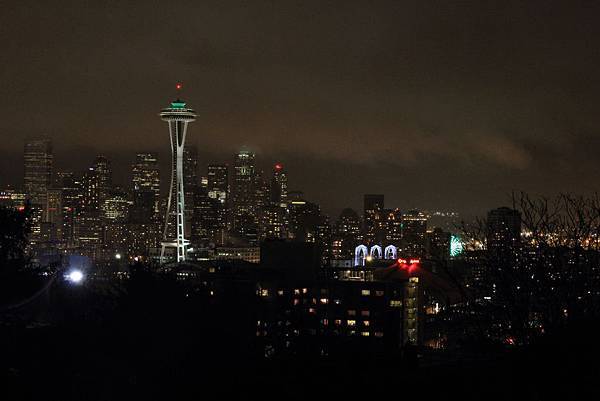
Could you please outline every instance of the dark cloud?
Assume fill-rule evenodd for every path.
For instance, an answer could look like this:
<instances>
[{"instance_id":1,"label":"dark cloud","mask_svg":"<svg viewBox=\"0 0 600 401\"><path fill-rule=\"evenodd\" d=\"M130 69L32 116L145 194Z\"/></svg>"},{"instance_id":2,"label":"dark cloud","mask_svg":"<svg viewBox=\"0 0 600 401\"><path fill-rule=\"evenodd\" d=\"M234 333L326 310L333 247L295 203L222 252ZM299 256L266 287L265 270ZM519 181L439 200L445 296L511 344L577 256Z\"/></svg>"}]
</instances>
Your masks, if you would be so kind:
<instances>
[{"instance_id":1,"label":"dark cloud","mask_svg":"<svg viewBox=\"0 0 600 401\"><path fill-rule=\"evenodd\" d=\"M112 155L125 170L133 153L144 148L168 150L168 138L155 113L173 96L174 81L185 82L184 96L200 114L191 131L207 162L226 158L244 144L257 150L265 161L287 160L293 182L330 210L359 204L362 192L386 192L390 205L450 208L480 211L504 202L511 189L523 189L538 193L565 191L587 192L597 190L598 112L600 28L596 20L600 6L592 2L513 1L429 2L389 1L299 2L281 1L150 2L140 1L14 2L4 5L0 18L0 66L1 153L0 179L4 183L21 181L20 154L24 137L45 134L53 136L59 165L65 168L83 168L72 152L91 158L95 152Z\"/></svg>"}]
</instances>

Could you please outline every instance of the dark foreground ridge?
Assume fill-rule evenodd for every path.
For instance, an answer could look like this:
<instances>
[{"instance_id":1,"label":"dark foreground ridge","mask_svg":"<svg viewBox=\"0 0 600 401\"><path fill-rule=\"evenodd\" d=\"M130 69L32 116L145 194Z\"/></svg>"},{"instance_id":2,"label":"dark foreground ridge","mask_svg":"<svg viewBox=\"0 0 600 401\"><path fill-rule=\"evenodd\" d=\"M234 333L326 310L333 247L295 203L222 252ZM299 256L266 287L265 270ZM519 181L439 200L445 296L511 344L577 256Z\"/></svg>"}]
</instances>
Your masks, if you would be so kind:
<instances>
[{"instance_id":1,"label":"dark foreground ridge","mask_svg":"<svg viewBox=\"0 0 600 401\"><path fill-rule=\"evenodd\" d=\"M548 334L539 341L524 348L503 349L473 342L463 344L459 352L405 349L387 354L376 354L341 343L342 354L318 356L313 350L320 345L306 341L296 341L288 353L266 359L261 343L257 342L253 327L255 306L234 295L217 304L201 294L193 296L172 277L141 272L125 283L90 283L81 286L55 285L42 303L30 308L31 314L23 318L24 309L17 313L4 311L0 331L2 392L11 400L34 399L87 400L271 399L275 400L416 398L423 399L500 400L594 399L600 394L597 387L600 327L597 322L582 321Z\"/></svg>"}]
</instances>

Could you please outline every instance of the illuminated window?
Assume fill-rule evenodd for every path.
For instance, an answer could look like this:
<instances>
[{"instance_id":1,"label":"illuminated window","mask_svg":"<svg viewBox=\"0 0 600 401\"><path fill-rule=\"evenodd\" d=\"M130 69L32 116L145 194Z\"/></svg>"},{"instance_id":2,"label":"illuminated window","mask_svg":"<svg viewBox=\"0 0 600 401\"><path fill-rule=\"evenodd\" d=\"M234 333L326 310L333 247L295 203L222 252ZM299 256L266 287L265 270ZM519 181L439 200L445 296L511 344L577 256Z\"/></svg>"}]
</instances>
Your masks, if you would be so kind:
<instances>
[{"instance_id":1,"label":"illuminated window","mask_svg":"<svg viewBox=\"0 0 600 401\"><path fill-rule=\"evenodd\" d=\"M339 319L337 319L334 321L335 325L341 325L342 323L343 322Z\"/></svg>"},{"instance_id":2,"label":"illuminated window","mask_svg":"<svg viewBox=\"0 0 600 401\"><path fill-rule=\"evenodd\" d=\"M314 314L316 313L316 310L313 308L309 308L309 313Z\"/></svg>"},{"instance_id":3,"label":"illuminated window","mask_svg":"<svg viewBox=\"0 0 600 401\"><path fill-rule=\"evenodd\" d=\"M370 335L371 334L367 331L363 331L362 333L361 331L361 335L366 337Z\"/></svg>"},{"instance_id":4,"label":"illuminated window","mask_svg":"<svg viewBox=\"0 0 600 401\"><path fill-rule=\"evenodd\" d=\"M347 313L349 316L354 316L356 315L356 311L354 310L348 310Z\"/></svg>"},{"instance_id":5,"label":"illuminated window","mask_svg":"<svg viewBox=\"0 0 600 401\"><path fill-rule=\"evenodd\" d=\"M299 295L300 293L300 289L294 289L294 294Z\"/></svg>"},{"instance_id":6,"label":"illuminated window","mask_svg":"<svg viewBox=\"0 0 600 401\"><path fill-rule=\"evenodd\" d=\"M391 300L390 302L390 306L393 307L401 307L402 305L402 301L400 300Z\"/></svg>"},{"instance_id":7,"label":"illuminated window","mask_svg":"<svg viewBox=\"0 0 600 401\"><path fill-rule=\"evenodd\" d=\"M284 291L282 290L278 290L277 294L278 292L278 296L279 294L280 296L284 295Z\"/></svg>"},{"instance_id":8,"label":"illuminated window","mask_svg":"<svg viewBox=\"0 0 600 401\"><path fill-rule=\"evenodd\" d=\"M303 294L306 294L307 292L307 288L303 288L302 291Z\"/></svg>"},{"instance_id":9,"label":"illuminated window","mask_svg":"<svg viewBox=\"0 0 600 401\"><path fill-rule=\"evenodd\" d=\"M361 310L361 315L364 316L368 316L366 317L370 316L370 311L368 310L363 310L362 312Z\"/></svg>"},{"instance_id":10,"label":"illuminated window","mask_svg":"<svg viewBox=\"0 0 600 401\"><path fill-rule=\"evenodd\" d=\"M379 338L383 337L384 333L383 335L383 332L376 332L375 331L374 336Z\"/></svg>"},{"instance_id":11,"label":"illuminated window","mask_svg":"<svg viewBox=\"0 0 600 401\"><path fill-rule=\"evenodd\" d=\"M334 302L337 306L338 305L342 302L338 299L335 299Z\"/></svg>"},{"instance_id":12,"label":"illuminated window","mask_svg":"<svg viewBox=\"0 0 600 401\"><path fill-rule=\"evenodd\" d=\"M347 325L352 327L356 326L356 320L347 320Z\"/></svg>"},{"instance_id":13,"label":"illuminated window","mask_svg":"<svg viewBox=\"0 0 600 401\"><path fill-rule=\"evenodd\" d=\"M265 297L269 296L269 292L268 289L261 289L260 292L260 296Z\"/></svg>"},{"instance_id":14,"label":"illuminated window","mask_svg":"<svg viewBox=\"0 0 600 401\"><path fill-rule=\"evenodd\" d=\"M370 290L366 289L363 289L361 292L362 295L365 296L369 296L370 294Z\"/></svg>"},{"instance_id":15,"label":"illuminated window","mask_svg":"<svg viewBox=\"0 0 600 401\"><path fill-rule=\"evenodd\" d=\"M327 326L329 324L329 320L327 319L322 319L321 321L322 325Z\"/></svg>"},{"instance_id":16,"label":"illuminated window","mask_svg":"<svg viewBox=\"0 0 600 401\"><path fill-rule=\"evenodd\" d=\"M293 301L293 305L298 305L300 304L300 300L298 299L294 299Z\"/></svg>"},{"instance_id":17,"label":"illuminated window","mask_svg":"<svg viewBox=\"0 0 600 401\"><path fill-rule=\"evenodd\" d=\"M368 320L365 320L364 322L363 320L363 324L365 327L369 327L370 326L370 322Z\"/></svg>"},{"instance_id":18,"label":"illuminated window","mask_svg":"<svg viewBox=\"0 0 600 401\"><path fill-rule=\"evenodd\" d=\"M328 304L329 300L328 298L321 298L320 300L321 304Z\"/></svg>"}]
</instances>

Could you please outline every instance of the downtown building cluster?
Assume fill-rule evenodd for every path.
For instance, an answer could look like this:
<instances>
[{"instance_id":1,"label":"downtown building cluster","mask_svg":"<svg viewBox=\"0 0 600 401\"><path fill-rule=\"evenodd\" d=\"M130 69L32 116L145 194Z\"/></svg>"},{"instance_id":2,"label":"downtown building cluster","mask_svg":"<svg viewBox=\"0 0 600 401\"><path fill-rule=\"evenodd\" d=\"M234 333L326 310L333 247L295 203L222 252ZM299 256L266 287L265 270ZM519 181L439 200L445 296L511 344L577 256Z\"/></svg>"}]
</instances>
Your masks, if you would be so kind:
<instances>
[{"instance_id":1,"label":"downtown building cluster","mask_svg":"<svg viewBox=\"0 0 600 401\"><path fill-rule=\"evenodd\" d=\"M225 301L233 293L221 290L236 281L249 288L249 301L257 302L256 334L268 354L274 348L286 353L305 339L311 345L314 338L359 337L370 343L387 344L394 337L397 347L407 343L443 348L468 335L484 336L512 345L576 315L595 310L600 280L598 228L592 217L577 225L559 217L565 210L542 216L553 223L541 228L532 223L532 212L503 207L489 211L479 232L450 227L457 214L388 208L383 194L365 194L362 214L347 208L332 222L320 207L289 187L287 172L282 163L277 163L266 173L260 170L254 153L240 150L231 164L211 164L202 169L194 147L184 148L186 228L190 241L186 262L175 270L176 277L210 298ZM52 141L45 139L25 142L24 190L6 189L0 192L0 204L20 210L30 204L32 229L28 251L38 265L73 265L73 259L82 258L95 272L114 271L127 275L127 266L139 260L151 266L160 266L160 244L164 236L166 203L157 153L148 152L132 155L131 178L126 189L113 185L111 163L106 157L97 156L88 168L79 173L53 171ZM571 202L580 214L593 217L596 206ZM282 336L300 336L303 340L275 345ZM283 312L295 318L281 318ZM318 353L324 350L317 340ZM257 277L248 281L248 274Z\"/></svg>"},{"instance_id":2,"label":"downtown building cluster","mask_svg":"<svg viewBox=\"0 0 600 401\"><path fill-rule=\"evenodd\" d=\"M302 192L289 189L287 173L282 163L275 163L267 174L258 168L255 153L244 150L236 154L232 164L209 164L201 170L197 150L192 146L185 146L183 160L185 207L185 230L190 242L188 251L190 260L237 259L258 263L260 259L260 243L269 240L282 240L317 244L321 257L321 266L352 267L357 245L395 245L404 256L423 257L431 253L445 257L450 252L450 233L438 229L428 230L426 214L417 210L402 212L398 209L385 209L383 195L365 195L363 216L351 209L344 209L337 220L332 223L316 203L306 200ZM129 184L123 187L113 184L113 174L110 159L98 155L82 173L55 171L52 142L48 139L27 140L24 149L24 190L6 189L0 195L0 200L4 205L23 208L27 201L32 212L31 254L42 264L62 255L80 255L88 257L93 264L101 265L117 259L130 260L157 260L160 243L169 227L164 224L167 196L162 192L158 153L142 152L133 155Z\"/></svg>"}]
</instances>

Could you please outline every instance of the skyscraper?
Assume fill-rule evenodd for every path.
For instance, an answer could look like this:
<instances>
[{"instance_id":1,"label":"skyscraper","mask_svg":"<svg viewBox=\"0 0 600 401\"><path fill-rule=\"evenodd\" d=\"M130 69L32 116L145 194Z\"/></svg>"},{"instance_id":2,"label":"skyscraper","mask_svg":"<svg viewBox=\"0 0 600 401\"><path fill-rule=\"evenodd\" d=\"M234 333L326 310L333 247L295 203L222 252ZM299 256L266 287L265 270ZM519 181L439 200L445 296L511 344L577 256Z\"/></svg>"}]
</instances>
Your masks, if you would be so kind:
<instances>
[{"instance_id":1,"label":"skyscraper","mask_svg":"<svg viewBox=\"0 0 600 401\"><path fill-rule=\"evenodd\" d=\"M217 199L223 203L226 203L228 192L228 166L225 164L209 164L208 167L208 175L207 173L208 180L208 196L214 199Z\"/></svg>"},{"instance_id":2,"label":"skyscraper","mask_svg":"<svg viewBox=\"0 0 600 401\"><path fill-rule=\"evenodd\" d=\"M53 163L52 142L48 139L33 139L25 141L24 152L24 184L25 192L32 205L44 206L46 202L46 193L51 184Z\"/></svg>"},{"instance_id":3,"label":"skyscraper","mask_svg":"<svg viewBox=\"0 0 600 401\"><path fill-rule=\"evenodd\" d=\"M185 237L185 195L183 162L184 158L184 148L188 123L195 121L196 114L193 109L186 108L186 103L178 99L172 102L169 108L164 109L159 113L162 120L168 122L171 143L172 155L171 181L170 185L169 198L167 204L161 254L161 260L164 261L165 247L176 247L177 251L176 262L182 262L186 260L186 248L189 242Z\"/></svg>"},{"instance_id":4,"label":"skyscraper","mask_svg":"<svg viewBox=\"0 0 600 401\"><path fill-rule=\"evenodd\" d=\"M208 196L216 201L218 210L217 215L219 229L223 231L227 230L227 213L230 201L228 187L228 166L225 164L212 164L208 166L207 185Z\"/></svg>"},{"instance_id":5,"label":"skyscraper","mask_svg":"<svg viewBox=\"0 0 600 401\"><path fill-rule=\"evenodd\" d=\"M154 220L158 216L160 201L160 173L158 163L158 157L156 153L148 152L136 154L136 159L132 166L132 180L134 193L147 191L152 193L153 201L153 216Z\"/></svg>"},{"instance_id":6,"label":"skyscraper","mask_svg":"<svg viewBox=\"0 0 600 401\"><path fill-rule=\"evenodd\" d=\"M403 249L407 254L407 256L420 256L424 255L426 246L427 216L419 210L410 210L402 215L402 235Z\"/></svg>"},{"instance_id":7,"label":"skyscraper","mask_svg":"<svg viewBox=\"0 0 600 401\"><path fill-rule=\"evenodd\" d=\"M199 187L198 172L198 151L196 146L189 144L184 145L183 156L184 156L183 163L184 184L185 200L185 209L186 221L190 223L194 206L194 197L198 187Z\"/></svg>"},{"instance_id":8,"label":"skyscraper","mask_svg":"<svg viewBox=\"0 0 600 401\"><path fill-rule=\"evenodd\" d=\"M41 230L41 226L47 205L47 192L51 184L53 163L52 142L48 139L32 139L25 141L24 148L24 187L26 196L31 204L32 212L32 231L31 242L35 243L40 240Z\"/></svg>"},{"instance_id":9,"label":"skyscraper","mask_svg":"<svg viewBox=\"0 0 600 401\"><path fill-rule=\"evenodd\" d=\"M381 241L379 228L384 218L384 194L364 194L364 216L365 238L369 243L377 242Z\"/></svg>"},{"instance_id":10,"label":"skyscraper","mask_svg":"<svg viewBox=\"0 0 600 401\"><path fill-rule=\"evenodd\" d=\"M103 156L98 156L91 167L85 172L83 179L83 198L82 211L88 214L100 215L100 209L112 190L112 172L110 168L110 162Z\"/></svg>"},{"instance_id":11,"label":"skyscraper","mask_svg":"<svg viewBox=\"0 0 600 401\"><path fill-rule=\"evenodd\" d=\"M57 175L57 181L56 186L61 189L62 201L61 199L62 209L62 239L66 247L73 247L75 243L75 225L77 221L77 217L81 211L82 195L81 181L76 180L72 172L59 172Z\"/></svg>"},{"instance_id":12,"label":"skyscraper","mask_svg":"<svg viewBox=\"0 0 600 401\"><path fill-rule=\"evenodd\" d=\"M109 162L104 156L98 156L91 167L84 173L81 185L82 190L81 199L81 212L77 217L77 239L82 249L82 252L94 259L98 257L103 241L102 207L110 192L111 188L112 175Z\"/></svg>"},{"instance_id":13,"label":"skyscraper","mask_svg":"<svg viewBox=\"0 0 600 401\"><path fill-rule=\"evenodd\" d=\"M236 234L243 238L248 235L256 232L257 217L256 214L256 177L255 154L247 150L243 150L236 154L234 168L235 168L232 192L232 207L233 227Z\"/></svg>"},{"instance_id":14,"label":"skyscraper","mask_svg":"<svg viewBox=\"0 0 600 401\"><path fill-rule=\"evenodd\" d=\"M334 233L334 240L336 243L336 252L335 257L342 259L351 259L354 253L355 247L362 241L360 218L354 209L346 208L340 214Z\"/></svg>"},{"instance_id":15,"label":"skyscraper","mask_svg":"<svg viewBox=\"0 0 600 401\"><path fill-rule=\"evenodd\" d=\"M283 164L279 163L275 163L273 170L273 176L271 182L270 193L271 203L276 205L280 205L286 202L287 198L287 186L288 188L287 176Z\"/></svg>"},{"instance_id":16,"label":"skyscraper","mask_svg":"<svg viewBox=\"0 0 600 401\"><path fill-rule=\"evenodd\" d=\"M191 240L194 246L205 246L217 239L220 228L219 223L219 201L208 196L207 188L198 187L195 194L191 234Z\"/></svg>"},{"instance_id":17,"label":"skyscraper","mask_svg":"<svg viewBox=\"0 0 600 401\"><path fill-rule=\"evenodd\" d=\"M514 252L520 243L521 227L521 215L519 211L506 207L503 207L491 210L487 213L487 225L486 230L487 248L492 258L507 262L512 258L511 256Z\"/></svg>"},{"instance_id":18,"label":"skyscraper","mask_svg":"<svg viewBox=\"0 0 600 401\"><path fill-rule=\"evenodd\" d=\"M94 173L97 178L97 183L98 201L101 207L104 202L109 196L112 190L112 171L110 161L104 156L101 155L96 157L93 167Z\"/></svg>"}]
</instances>

